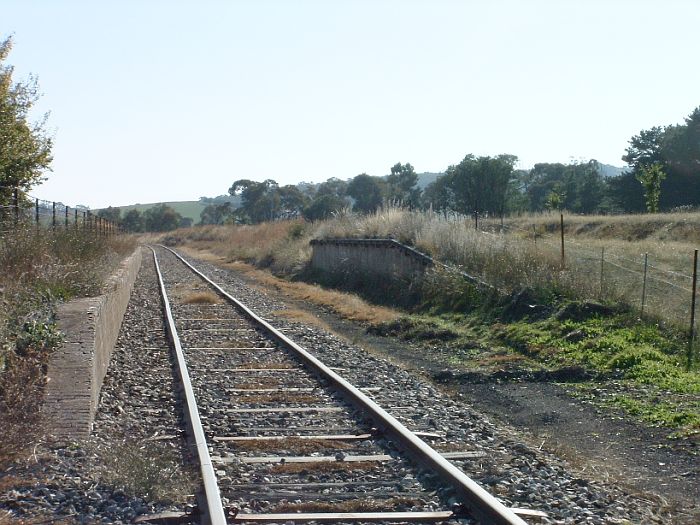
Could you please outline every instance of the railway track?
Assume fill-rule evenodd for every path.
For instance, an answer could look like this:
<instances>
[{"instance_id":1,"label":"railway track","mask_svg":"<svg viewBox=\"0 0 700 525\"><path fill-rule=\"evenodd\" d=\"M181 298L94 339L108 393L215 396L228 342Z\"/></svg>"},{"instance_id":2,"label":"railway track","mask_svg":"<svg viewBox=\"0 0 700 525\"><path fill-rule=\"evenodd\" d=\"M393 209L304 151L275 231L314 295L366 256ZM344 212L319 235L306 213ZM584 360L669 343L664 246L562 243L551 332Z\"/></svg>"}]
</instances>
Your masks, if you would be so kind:
<instances>
[{"instance_id":1,"label":"railway track","mask_svg":"<svg viewBox=\"0 0 700 525\"><path fill-rule=\"evenodd\" d=\"M443 436L432 427L406 416L416 407L390 407L396 418L375 402L387 385L375 384L370 376L362 384L352 385L342 377L344 370L327 366L252 311L170 249L157 246L152 252L163 298L167 331L175 352L189 432L197 452L203 488L200 506L202 521L218 525L226 523L345 522L443 522L457 519L500 524L525 524L520 515L538 516L539 512L507 508L449 461L478 457L481 452L462 449L437 452L429 444L438 444Z\"/></svg>"}]
</instances>

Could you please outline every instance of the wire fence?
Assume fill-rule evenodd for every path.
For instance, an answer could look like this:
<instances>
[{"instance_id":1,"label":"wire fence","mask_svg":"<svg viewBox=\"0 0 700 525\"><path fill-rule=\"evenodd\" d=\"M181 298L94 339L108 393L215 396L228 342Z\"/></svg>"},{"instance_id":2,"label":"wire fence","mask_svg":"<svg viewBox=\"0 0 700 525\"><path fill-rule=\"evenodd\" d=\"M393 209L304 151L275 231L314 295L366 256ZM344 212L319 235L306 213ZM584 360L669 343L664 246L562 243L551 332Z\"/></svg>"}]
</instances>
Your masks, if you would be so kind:
<instances>
[{"instance_id":1,"label":"wire fence","mask_svg":"<svg viewBox=\"0 0 700 525\"><path fill-rule=\"evenodd\" d=\"M0 185L0 235L3 236L20 228L25 229L29 228L74 229L92 233L96 235L109 236L122 232L118 223L95 214L85 207L71 207L60 202L51 201L40 199L26 193L19 189Z\"/></svg>"},{"instance_id":2,"label":"wire fence","mask_svg":"<svg viewBox=\"0 0 700 525\"><path fill-rule=\"evenodd\" d=\"M537 253L560 259L562 272L576 272L578 279L585 279L589 288L601 299L612 299L624 302L639 312L640 317L651 317L670 322L679 327L686 327L691 341L695 338L696 330L697 269L697 250L688 250L687 255L674 257L674 268L670 268L669 258L660 253L642 253L636 256L622 253L609 243L598 246L572 239L567 233L565 216L561 215L558 232L546 231L534 225L530 230L498 220L473 218L475 230L483 234L517 236L521 242L530 242Z\"/></svg>"}]
</instances>

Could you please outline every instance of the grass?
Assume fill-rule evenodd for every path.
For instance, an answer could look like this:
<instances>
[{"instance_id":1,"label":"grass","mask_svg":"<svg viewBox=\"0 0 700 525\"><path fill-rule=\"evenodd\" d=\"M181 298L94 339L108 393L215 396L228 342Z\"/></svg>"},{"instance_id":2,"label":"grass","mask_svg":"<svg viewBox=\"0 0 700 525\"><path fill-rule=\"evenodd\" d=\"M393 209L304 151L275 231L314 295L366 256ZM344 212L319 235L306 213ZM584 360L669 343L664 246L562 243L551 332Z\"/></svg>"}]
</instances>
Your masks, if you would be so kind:
<instances>
[{"instance_id":1,"label":"grass","mask_svg":"<svg viewBox=\"0 0 700 525\"><path fill-rule=\"evenodd\" d=\"M212 292L204 291L206 292L200 292L192 293L183 298L181 302L184 304L217 304L222 302L219 296Z\"/></svg>"},{"instance_id":2,"label":"grass","mask_svg":"<svg viewBox=\"0 0 700 525\"><path fill-rule=\"evenodd\" d=\"M156 442L134 442L126 439L122 444L105 451L101 451L98 456L100 481L106 485L121 489L127 494L143 498L149 501L172 502L184 503L194 494L199 485L196 474L182 466L183 462L179 453L168 444Z\"/></svg>"},{"instance_id":3,"label":"grass","mask_svg":"<svg viewBox=\"0 0 700 525\"><path fill-rule=\"evenodd\" d=\"M62 334L58 333L54 319L54 308L60 302L101 293L106 278L123 258L136 247L131 238L104 238L79 229L38 230L33 227L21 225L0 237L0 307L0 466L11 462L34 444L42 436L43 428L39 412L42 401L49 355L61 342Z\"/></svg>"}]
</instances>

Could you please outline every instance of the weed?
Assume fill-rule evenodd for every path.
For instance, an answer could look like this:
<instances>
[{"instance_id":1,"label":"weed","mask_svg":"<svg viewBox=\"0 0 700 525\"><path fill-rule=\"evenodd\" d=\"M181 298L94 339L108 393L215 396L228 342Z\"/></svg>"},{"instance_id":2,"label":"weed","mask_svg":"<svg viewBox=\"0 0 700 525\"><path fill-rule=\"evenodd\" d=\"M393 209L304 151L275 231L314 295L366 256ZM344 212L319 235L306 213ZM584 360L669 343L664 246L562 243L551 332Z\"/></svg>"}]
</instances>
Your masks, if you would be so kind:
<instances>
[{"instance_id":1,"label":"weed","mask_svg":"<svg viewBox=\"0 0 700 525\"><path fill-rule=\"evenodd\" d=\"M199 292L193 293L188 295L181 300L182 304L216 304L221 302L221 298L212 292L205 291L203 292Z\"/></svg>"},{"instance_id":2,"label":"weed","mask_svg":"<svg viewBox=\"0 0 700 525\"><path fill-rule=\"evenodd\" d=\"M101 480L104 484L123 489L126 493L152 501L182 502L197 489L197 476L184 466L180 454L169 444L157 442L132 442L126 440L121 444L98 453Z\"/></svg>"}]
</instances>

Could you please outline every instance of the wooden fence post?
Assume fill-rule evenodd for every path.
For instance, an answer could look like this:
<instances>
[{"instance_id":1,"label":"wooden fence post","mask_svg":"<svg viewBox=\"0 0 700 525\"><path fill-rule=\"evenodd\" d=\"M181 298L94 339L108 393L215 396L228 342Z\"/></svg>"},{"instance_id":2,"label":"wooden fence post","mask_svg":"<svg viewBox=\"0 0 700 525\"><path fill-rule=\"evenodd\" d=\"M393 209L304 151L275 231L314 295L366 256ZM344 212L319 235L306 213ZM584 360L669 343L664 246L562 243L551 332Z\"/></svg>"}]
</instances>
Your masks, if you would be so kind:
<instances>
[{"instance_id":1,"label":"wooden fence post","mask_svg":"<svg viewBox=\"0 0 700 525\"><path fill-rule=\"evenodd\" d=\"M601 255L600 276L600 297L602 300L604 293L604 265L605 247L601 247Z\"/></svg>"},{"instance_id":2,"label":"wooden fence post","mask_svg":"<svg viewBox=\"0 0 700 525\"><path fill-rule=\"evenodd\" d=\"M692 366L693 356L693 350L695 334L695 318L696 300L697 284L698 250L695 248L694 253L692 286L691 310L689 338L687 362L687 369L690 370Z\"/></svg>"},{"instance_id":3,"label":"wooden fence post","mask_svg":"<svg viewBox=\"0 0 700 525\"><path fill-rule=\"evenodd\" d=\"M642 295L641 304L640 317L644 315L645 302L646 298L646 286L647 282L648 262L648 253L644 253L644 265L643 278Z\"/></svg>"},{"instance_id":4,"label":"wooden fence post","mask_svg":"<svg viewBox=\"0 0 700 525\"><path fill-rule=\"evenodd\" d=\"M565 255L564 232L564 226L563 213L560 213L560 222L561 244L561 267L564 268L565 266Z\"/></svg>"}]
</instances>

